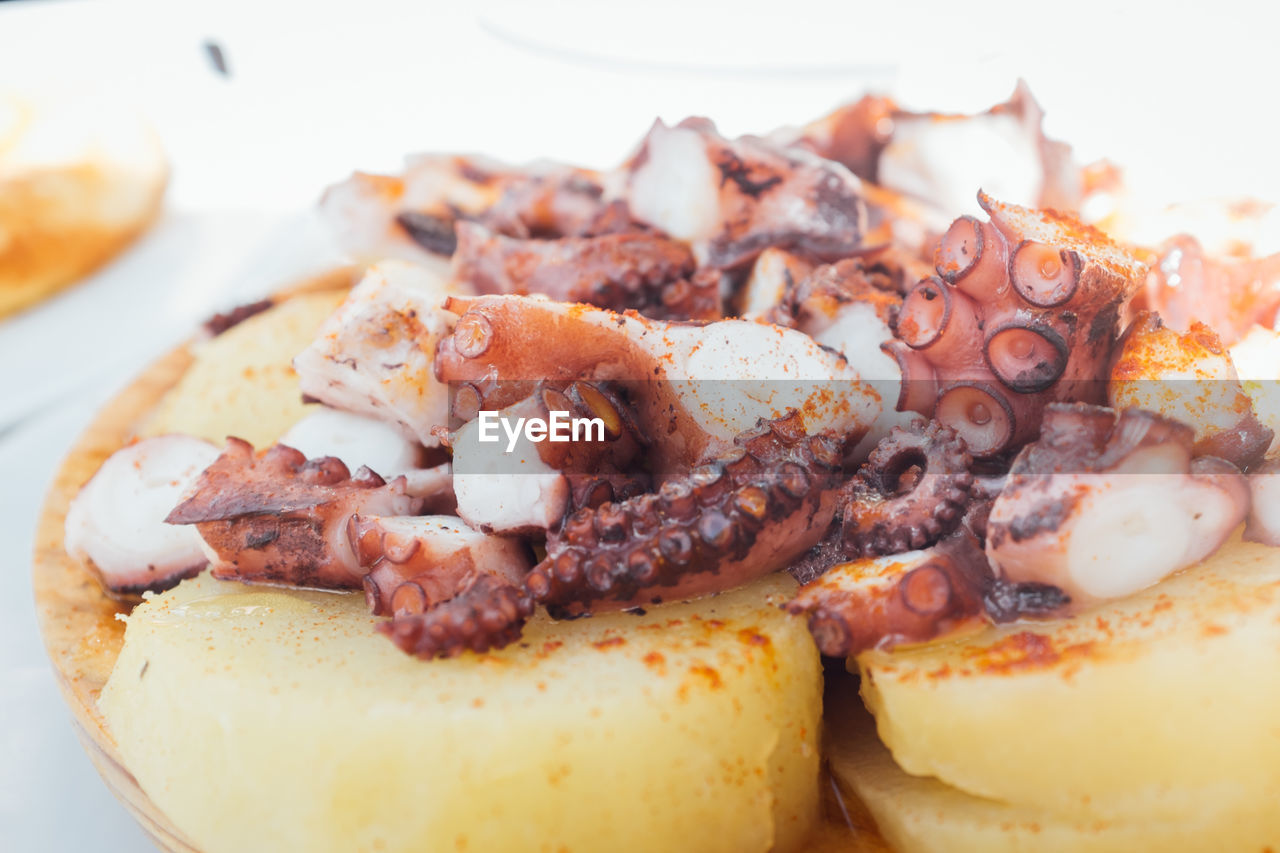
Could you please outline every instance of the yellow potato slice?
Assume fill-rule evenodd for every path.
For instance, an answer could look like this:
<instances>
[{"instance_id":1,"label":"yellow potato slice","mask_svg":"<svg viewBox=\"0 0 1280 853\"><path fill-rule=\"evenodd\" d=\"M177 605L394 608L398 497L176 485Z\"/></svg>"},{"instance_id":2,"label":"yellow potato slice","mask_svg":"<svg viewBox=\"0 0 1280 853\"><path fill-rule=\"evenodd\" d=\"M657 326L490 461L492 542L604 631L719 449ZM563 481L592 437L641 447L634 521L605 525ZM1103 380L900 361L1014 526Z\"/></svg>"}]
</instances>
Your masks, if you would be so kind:
<instances>
[{"instance_id":1,"label":"yellow potato slice","mask_svg":"<svg viewBox=\"0 0 1280 853\"><path fill-rule=\"evenodd\" d=\"M1173 820L1153 820L1143 816L1127 818L1067 818L1042 808L1011 805L967 794L933 779L907 775L876 736L875 725L851 686L827 690L827 729L825 751L831 771L843 787L859 799L893 849L902 853L1129 853L1136 851L1259 851L1275 845L1278 836L1276 819L1255 800L1225 814L1196 809ZM1052 756L1043 756L1052 765Z\"/></svg>"},{"instance_id":2,"label":"yellow potato slice","mask_svg":"<svg viewBox=\"0 0 1280 853\"><path fill-rule=\"evenodd\" d=\"M1280 550L1236 540L1230 542L1209 560L1135 596L1103 604L1075 618L998 627L949 643L861 655L856 662L863 675L862 692L884 742L907 773L933 776L964 792L1079 819L1184 820L1190 815L1209 820L1244 809L1264 814L1270 839L1280 846L1280 812L1274 809L1280 785Z\"/></svg>"},{"instance_id":3,"label":"yellow potato slice","mask_svg":"<svg viewBox=\"0 0 1280 853\"><path fill-rule=\"evenodd\" d=\"M241 323L198 346L193 363L178 382L164 397L140 433L144 436L183 432L221 445L230 434L244 439L260 448L271 444L316 406L303 403L291 359L313 340L321 324L345 297L345 291L335 290L297 295Z\"/></svg>"},{"instance_id":4,"label":"yellow potato slice","mask_svg":"<svg viewBox=\"0 0 1280 853\"><path fill-rule=\"evenodd\" d=\"M699 601L557 623L541 615L528 626L522 642L497 653L430 662L407 657L374 630L362 596L288 591L194 579L143 603L129 617L124 647L99 704L126 764L156 806L205 853L252 850L296 851L742 851L797 848L817 815L822 674L817 653L803 623L778 610L795 585L787 576L775 576L746 589Z\"/></svg>"}]
</instances>

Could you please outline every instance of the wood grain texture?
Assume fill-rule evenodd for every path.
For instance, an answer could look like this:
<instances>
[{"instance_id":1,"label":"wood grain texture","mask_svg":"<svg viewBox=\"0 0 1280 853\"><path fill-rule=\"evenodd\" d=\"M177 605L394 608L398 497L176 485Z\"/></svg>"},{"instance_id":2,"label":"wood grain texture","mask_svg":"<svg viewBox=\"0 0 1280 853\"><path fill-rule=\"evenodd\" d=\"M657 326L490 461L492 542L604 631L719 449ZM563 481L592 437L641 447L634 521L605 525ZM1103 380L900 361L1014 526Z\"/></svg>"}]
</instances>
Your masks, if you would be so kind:
<instances>
[{"instance_id":1,"label":"wood grain texture","mask_svg":"<svg viewBox=\"0 0 1280 853\"><path fill-rule=\"evenodd\" d=\"M97 701L123 644L125 625L115 616L128 612L128 606L109 598L87 566L68 555L64 547L64 525L69 502L107 457L130 439L139 420L149 411L190 365L193 356L185 345L159 360L103 409L77 441L57 473L44 502L36 534L33 562L33 587L40 629L64 697L71 710L79 738L103 780L163 850L196 853L148 798L125 767L97 708Z\"/></svg>"}]
</instances>

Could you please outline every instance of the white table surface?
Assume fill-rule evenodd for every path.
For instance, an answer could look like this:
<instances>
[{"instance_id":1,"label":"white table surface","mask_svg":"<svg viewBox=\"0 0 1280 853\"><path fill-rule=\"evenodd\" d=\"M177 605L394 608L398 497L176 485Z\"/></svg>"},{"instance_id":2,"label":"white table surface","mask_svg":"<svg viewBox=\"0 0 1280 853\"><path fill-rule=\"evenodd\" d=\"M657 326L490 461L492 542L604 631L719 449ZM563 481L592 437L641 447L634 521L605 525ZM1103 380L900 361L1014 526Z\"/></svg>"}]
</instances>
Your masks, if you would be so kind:
<instances>
[{"instance_id":1,"label":"white table surface","mask_svg":"<svg viewBox=\"0 0 1280 853\"><path fill-rule=\"evenodd\" d=\"M66 448L110 392L214 309L251 298L330 257L306 213L323 186L355 169L391 169L411 149L473 150L519 161L542 155L599 166L619 161L655 116L712 115L728 133L760 131L814 117L869 85L891 90L914 107L978 110L1007 96L1017 75L1026 77L1047 111L1049 131L1072 142L1086 159L1104 154L1128 166L1134 181L1168 200L1240 193L1280 200L1273 40L1277 15L1242 4L1059 4L1038 12L1025 3L971 4L795 0L758 6L665 0L643 4L490 2L474 4L223 2L219 3L0 2L0 87L65 85L106 92L135 101L159 129L175 170L161 225L124 257L80 287L0 326L0 565L7 588L0 598L0 851L139 851L149 843L101 784L75 739L36 633L28 572L31 538L40 496ZM212 73L200 46L207 37L222 43L232 74L228 80Z\"/></svg>"}]
</instances>

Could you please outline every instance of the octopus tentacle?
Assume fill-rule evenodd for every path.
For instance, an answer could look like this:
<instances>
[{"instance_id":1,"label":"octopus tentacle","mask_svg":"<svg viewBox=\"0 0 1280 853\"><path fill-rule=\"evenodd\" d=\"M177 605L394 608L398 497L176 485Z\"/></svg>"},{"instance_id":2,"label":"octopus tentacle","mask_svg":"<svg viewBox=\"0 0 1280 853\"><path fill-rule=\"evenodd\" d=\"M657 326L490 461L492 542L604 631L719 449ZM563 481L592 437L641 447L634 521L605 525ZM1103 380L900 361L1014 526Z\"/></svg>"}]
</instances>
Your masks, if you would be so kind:
<instances>
[{"instance_id":1,"label":"octopus tentacle","mask_svg":"<svg viewBox=\"0 0 1280 853\"><path fill-rule=\"evenodd\" d=\"M871 453L850 490L850 497L842 516L842 537L848 556L874 556L922 548L936 541L959 526L972 497L973 476L970 472L972 461L963 441L954 430L931 421L922 431L909 430L897 427Z\"/></svg>"},{"instance_id":2,"label":"octopus tentacle","mask_svg":"<svg viewBox=\"0 0 1280 853\"><path fill-rule=\"evenodd\" d=\"M867 430L881 412L881 396L840 354L825 348L800 331L743 320L723 320L705 324L669 323L582 305L566 305L532 297L486 296L450 300L447 307L460 314L452 336L440 342L435 363L437 378L450 383L538 379L614 381L627 390L642 434L664 437L651 445L651 468L658 472L686 471L699 460L732 446L734 436L752 427L759 418L780 418L790 411L798 411L808 432L843 435Z\"/></svg>"},{"instance_id":3,"label":"octopus tentacle","mask_svg":"<svg viewBox=\"0 0 1280 853\"><path fill-rule=\"evenodd\" d=\"M1146 268L1105 236L1064 215L1001 203L980 192L977 200L990 216L986 223L968 215L955 220L939 242L935 254L936 277L924 279L906 295L897 322L897 336L931 365L940 391L931 414L959 432L976 458L998 458L1036 437L1045 406L1055 401L1103 402L1106 388L1098 379L1110 359L1121 308L1139 288Z\"/></svg>"},{"instance_id":4,"label":"octopus tentacle","mask_svg":"<svg viewBox=\"0 0 1280 853\"><path fill-rule=\"evenodd\" d=\"M615 310L635 309L646 315L679 319L709 319L720 316L718 277L694 276L695 264L686 246L652 232L617 233L601 236L552 239L518 239L494 233L475 223L457 224L457 249L453 256L453 277L471 284L479 293L543 294L562 302L583 302ZM688 312L672 315L673 309Z\"/></svg>"},{"instance_id":5,"label":"octopus tentacle","mask_svg":"<svg viewBox=\"0 0 1280 853\"><path fill-rule=\"evenodd\" d=\"M1232 463L1210 457L1193 458L1193 430L1188 426L1147 411L1129 409L1119 412L1083 404L1051 404L1046 411L1040 439L1024 448L1012 465L1008 482L994 502L987 524L986 552L1002 578L1012 583L1036 583L1057 587L1076 604L1130 594L1212 554L1250 512L1249 483Z\"/></svg>"},{"instance_id":6,"label":"octopus tentacle","mask_svg":"<svg viewBox=\"0 0 1280 853\"><path fill-rule=\"evenodd\" d=\"M835 473L840 469L841 443L828 437L806 435L799 417L793 414L739 436L734 448L707 461L687 475L668 480L657 493L574 513L548 540L546 559L530 573L526 585L538 602L559 607L609 602L615 606L695 595L739 585L782 567L814 544L824 534L835 512Z\"/></svg>"},{"instance_id":7,"label":"octopus tentacle","mask_svg":"<svg viewBox=\"0 0 1280 853\"><path fill-rule=\"evenodd\" d=\"M977 199L990 216L987 223L966 215L951 224L933 254L938 277L924 279L906 294L897 322L897 335L931 364L939 392L931 414L961 434L974 456L992 460L1035 438L1047 403L1066 401L1102 402L1106 389L1096 379L1110 359L1121 307L1139 287L1146 268L1105 236L1066 216L998 202L980 191ZM928 409L916 396L917 411Z\"/></svg>"},{"instance_id":8,"label":"octopus tentacle","mask_svg":"<svg viewBox=\"0 0 1280 853\"><path fill-rule=\"evenodd\" d=\"M819 650L827 656L844 657L874 648L888 648L901 643L922 642L982 622L985 595L992 581L991 569L978 541L964 530L924 551L914 551L875 558L866 558L836 566L803 587L785 607L792 614L805 616Z\"/></svg>"},{"instance_id":9,"label":"octopus tentacle","mask_svg":"<svg viewBox=\"0 0 1280 853\"><path fill-rule=\"evenodd\" d=\"M399 612L390 620L378 625L378 630L387 636L404 652L424 659L454 657L466 651L481 653L508 645L518 639L525 623L533 612L534 604L528 593L521 587L504 581L490 574L479 574L470 585L454 597L424 612Z\"/></svg>"},{"instance_id":10,"label":"octopus tentacle","mask_svg":"<svg viewBox=\"0 0 1280 853\"><path fill-rule=\"evenodd\" d=\"M453 597L477 574L492 575L513 584L520 584L531 564L527 546L517 539L489 535L470 529L460 518L447 516L380 517L355 514L348 520L347 535L358 564L368 570L361 582L373 615L417 614Z\"/></svg>"},{"instance_id":11,"label":"octopus tentacle","mask_svg":"<svg viewBox=\"0 0 1280 853\"><path fill-rule=\"evenodd\" d=\"M861 247L866 229L866 211L860 182L842 165L794 148L786 149L752 136L728 141L706 119L688 119L673 128L656 121L629 166L624 196L635 218L691 245L701 265L722 269L743 268L769 247L792 248L831 260L847 256Z\"/></svg>"},{"instance_id":12,"label":"octopus tentacle","mask_svg":"<svg viewBox=\"0 0 1280 853\"><path fill-rule=\"evenodd\" d=\"M938 396L936 372L931 361L902 341L895 339L881 344L881 349L896 361L901 375L896 410L904 412L916 412L927 417L933 417Z\"/></svg>"},{"instance_id":13,"label":"octopus tentacle","mask_svg":"<svg viewBox=\"0 0 1280 853\"><path fill-rule=\"evenodd\" d=\"M165 521L171 524L194 524L210 557L213 575L217 578L338 589L359 589L365 571L354 555L347 535L348 521L353 515L400 516L415 513L422 502L408 493L404 476L388 482L365 467L353 475L337 457L308 458L293 448L278 444L256 457L251 444L231 437L224 452L197 478L189 497L171 511Z\"/></svg>"},{"instance_id":14,"label":"octopus tentacle","mask_svg":"<svg viewBox=\"0 0 1280 853\"><path fill-rule=\"evenodd\" d=\"M1108 399L1114 408L1144 408L1187 423L1195 429L1195 455L1221 456L1244 470L1261 459L1275 435L1259 421L1251 399L1242 386L1228 350L1217 333L1200 322L1193 322L1184 335L1164 326L1159 316L1146 311L1136 316L1120 340L1110 368Z\"/></svg>"}]
</instances>

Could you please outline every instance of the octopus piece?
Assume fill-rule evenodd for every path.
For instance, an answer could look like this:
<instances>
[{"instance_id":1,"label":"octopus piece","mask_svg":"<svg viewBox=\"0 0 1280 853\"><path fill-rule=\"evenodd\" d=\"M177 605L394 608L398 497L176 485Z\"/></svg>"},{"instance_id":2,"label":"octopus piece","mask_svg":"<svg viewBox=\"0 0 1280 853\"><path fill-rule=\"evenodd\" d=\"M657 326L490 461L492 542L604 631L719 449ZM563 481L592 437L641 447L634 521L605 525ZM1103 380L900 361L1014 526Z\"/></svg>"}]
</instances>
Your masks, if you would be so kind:
<instances>
[{"instance_id":1,"label":"octopus piece","mask_svg":"<svg viewBox=\"0 0 1280 853\"><path fill-rule=\"evenodd\" d=\"M1026 446L1013 462L1008 482L993 504L987 524L986 552L1002 578L1015 583L1038 583L1059 588L1077 605L1131 594L1211 555L1249 514L1250 498L1247 480L1231 463L1212 457L1193 458L1193 429L1151 412L1131 409L1118 413L1100 406L1053 404L1047 408L1039 440Z\"/></svg>"},{"instance_id":2,"label":"octopus piece","mask_svg":"<svg viewBox=\"0 0 1280 853\"><path fill-rule=\"evenodd\" d=\"M842 105L831 113L800 128L783 128L769 135L769 140L777 144L805 149L825 159L841 163L863 181L879 182L879 161L882 152L892 139L894 130L894 116L902 113L896 102L884 96L869 94L854 102Z\"/></svg>"},{"instance_id":3,"label":"octopus piece","mask_svg":"<svg viewBox=\"0 0 1280 853\"><path fill-rule=\"evenodd\" d=\"M1120 340L1111 366L1107 400L1115 409L1140 408L1189 424L1195 431L1194 454L1220 457L1245 470L1262 458L1275 435L1257 419L1250 396L1245 392L1226 347L1213 329L1194 321L1187 333L1181 334L1164 326L1158 315L1144 311L1135 318Z\"/></svg>"},{"instance_id":4,"label":"octopus piece","mask_svg":"<svg viewBox=\"0 0 1280 853\"><path fill-rule=\"evenodd\" d=\"M902 301L893 284L882 272L872 269L862 258L852 258L819 267L785 291L779 308L773 315L774 322L799 329L820 344L841 352L862 377L868 380L896 380L901 376L897 361L883 350L883 345L894 339L892 327Z\"/></svg>"},{"instance_id":5,"label":"octopus piece","mask_svg":"<svg viewBox=\"0 0 1280 853\"><path fill-rule=\"evenodd\" d=\"M782 304L788 291L814 271L814 264L796 254L773 247L763 250L752 266L751 272L738 295L738 315L746 319L754 319L769 322L777 322L775 315Z\"/></svg>"},{"instance_id":6,"label":"octopus piece","mask_svg":"<svg viewBox=\"0 0 1280 853\"><path fill-rule=\"evenodd\" d=\"M238 305L225 312L218 312L214 314L202 324L202 331L210 338L215 337L238 325L246 320L271 308L276 304L276 299L268 298Z\"/></svg>"},{"instance_id":7,"label":"octopus piece","mask_svg":"<svg viewBox=\"0 0 1280 853\"><path fill-rule=\"evenodd\" d=\"M520 540L486 535L470 529L458 517L430 516L383 518L353 514L348 523L348 537L359 564L369 569L362 582L369 607L374 614L391 618L378 627L404 651L424 657L453 656L466 649L480 652L513 640L532 611L532 602L522 588L524 576L532 564L528 548Z\"/></svg>"},{"instance_id":8,"label":"octopus piece","mask_svg":"<svg viewBox=\"0 0 1280 853\"><path fill-rule=\"evenodd\" d=\"M459 515L480 531L504 533L542 533L558 525L571 506L612 499L636 457L646 446L629 408L614 390L601 384L582 381L570 383L539 383L528 397L497 412L483 411L456 431L452 438L454 485ZM545 424L548 435L539 434Z\"/></svg>"},{"instance_id":9,"label":"octopus piece","mask_svg":"<svg viewBox=\"0 0 1280 853\"><path fill-rule=\"evenodd\" d=\"M400 614L378 626L378 630L386 635L404 652L425 659L454 657L466 651L482 653L509 645L519 638L524 624L534 611L534 602L524 587L507 583L491 574L481 572L458 595L420 614Z\"/></svg>"},{"instance_id":10,"label":"octopus piece","mask_svg":"<svg viewBox=\"0 0 1280 853\"><path fill-rule=\"evenodd\" d=\"M294 448L277 444L258 457L249 443L231 437L224 452L199 475L187 498L167 515L167 524L195 525L216 578L332 589L359 589L364 575L347 535L352 515L393 516L410 515L419 510L422 502L408 493L406 478L400 477L388 482L365 467L352 476L343 461L331 456L309 460Z\"/></svg>"},{"instance_id":11,"label":"octopus piece","mask_svg":"<svg viewBox=\"0 0 1280 853\"><path fill-rule=\"evenodd\" d=\"M328 456L339 458L351 471L365 466L387 479L421 468L425 458L424 448L415 441L405 437L401 431L379 419L326 407L322 407L297 422L279 439L279 443L295 448L309 458Z\"/></svg>"},{"instance_id":12,"label":"octopus piece","mask_svg":"<svg viewBox=\"0 0 1280 853\"><path fill-rule=\"evenodd\" d=\"M452 253L453 223L460 213L478 213L491 207L499 196L509 167L481 158L444 155L421 155L407 158L405 171L399 176L358 173L326 190L319 204L319 214L342 248L359 258L372 261L393 258L415 261Z\"/></svg>"},{"instance_id":13,"label":"octopus piece","mask_svg":"<svg viewBox=\"0 0 1280 853\"><path fill-rule=\"evenodd\" d=\"M118 596L135 596L147 590L160 591L202 571L208 563L197 531L165 522L165 516L206 467L218 457L218 448L205 441L180 434L147 438L128 445L109 456L71 502L65 522L65 547L69 555L90 565L107 591Z\"/></svg>"},{"instance_id":14,"label":"octopus piece","mask_svg":"<svg viewBox=\"0 0 1280 853\"><path fill-rule=\"evenodd\" d=\"M709 319L720 316L719 276L695 276L692 256L684 245L648 231L545 240L508 238L475 223L458 223L458 247L453 256L453 276L481 293L518 294L542 294L561 302L582 302L616 310L634 309L649 316L677 319Z\"/></svg>"},{"instance_id":15,"label":"octopus piece","mask_svg":"<svg viewBox=\"0 0 1280 853\"><path fill-rule=\"evenodd\" d=\"M453 487L452 467L447 461L431 467L423 467L429 454L417 442L406 438L396 429L380 420L324 407L298 421L277 442L294 448L308 458L336 456L351 470L367 467L385 479L403 477L407 494L421 501L423 511L436 514L455 514L456 502Z\"/></svg>"},{"instance_id":16,"label":"octopus piece","mask_svg":"<svg viewBox=\"0 0 1280 853\"><path fill-rule=\"evenodd\" d=\"M1168 325L1178 330L1188 330L1195 321L1203 322L1218 332L1229 347L1244 337L1254 325L1275 328L1280 310L1280 253L1257 257L1238 257L1210 254L1195 237L1179 235L1164 242L1156 251L1141 297L1143 306L1158 313Z\"/></svg>"},{"instance_id":17,"label":"octopus piece","mask_svg":"<svg viewBox=\"0 0 1280 853\"><path fill-rule=\"evenodd\" d=\"M575 381L612 381L624 390L633 406L641 435L653 437L648 459L654 473L684 473L700 461L732 446L735 437L758 423L798 411L807 433L862 434L873 424L881 409L879 393L839 355L795 330L743 320L724 320L703 325L668 323L581 305L568 305L534 297L489 296L450 300L447 307L461 316L452 336L441 341L436 359L437 377L443 382L485 383L498 379L500 389L523 380ZM491 402L506 406L516 400L498 397Z\"/></svg>"},{"instance_id":18,"label":"octopus piece","mask_svg":"<svg viewBox=\"0 0 1280 853\"><path fill-rule=\"evenodd\" d=\"M903 371L896 356L889 351L896 341L892 330L901 302L895 274L885 265L862 258L853 258L815 268L808 276L793 282L785 291L779 304L768 316L773 322L801 330L819 344L841 353L864 380L886 400L901 400L909 393L902 385ZM910 409L885 407L860 442L854 445L849 455L852 462L861 462L892 428L910 425L919 415Z\"/></svg>"},{"instance_id":19,"label":"octopus piece","mask_svg":"<svg viewBox=\"0 0 1280 853\"><path fill-rule=\"evenodd\" d=\"M441 306L455 290L445 279L412 264L392 261L373 265L336 311L323 323L315 340L293 362L304 395L337 409L374 417L396 427L405 436L429 448L440 444L434 428L448 423L448 388L434 379L433 360L438 342L450 334L455 317Z\"/></svg>"},{"instance_id":20,"label":"octopus piece","mask_svg":"<svg viewBox=\"0 0 1280 853\"><path fill-rule=\"evenodd\" d=\"M416 155L407 159L403 173L397 176L356 173L350 178L327 189L320 203L320 214L341 247L360 259L371 261L395 258L419 262L452 254L456 245L455 225L459 220L484 218L492 229L515 236L576 235L592 230L607 213L600 176L593 172L544 162L520 168L481 157L452 155Z\"/></svg>"},{"instance_id":21,"label":"octopus piece","mask_svg":"<svg viewBox=\"0 0 1280 853\"><path fill-rule=\"evenodd\" d=\"M1251 496L1251 507L1244 533L1244 539L1274 546L1280 546L1280 460L1270 460L1248 475L1248 479Z\"/></svg>"},{"instance_id":22,"label":"octopus piece","mask_svg":"<svg viewBox=\"0 0 1280 853\"><path fill-rule=\"evenodd\" d=\"M593 236L631 228L633 224L625 208L604 201L604 177L589 170L555 164L541 163L504 177L502 191L494 203L475 215L475 219L492 231L518 238L553 238Z\"/></svg>"},{"instance_id":23,"label":"octopus piece","mask_svg":"<svg viewBox=\"0 0 1280 853\"><path fill-rule=\"evenodd\" d=\"M846 557L868 557L922 549L958 528L972 499L974 478L970 470L973 463L962 439L952 429L932 422L913 429L895 428L870 454L855 480L844 488L840 533Z\"/></svg>"},{"instance_id":24,"label":"octopus piece","mask_svg":"<svg viewBox=\"0 0 1280 853\"><path fill-rule=\"evenodd\" d=\"M984 598L992 581L991 569L979 542L964 530L928 549L858 560L833 567L817 579L803 586L785 607L792 614L808 617L808 626L822 655L845 657L874 648L887 649L899 644L923 642L984 624Z\"/></svg>"},{"instance_id":25,"label":"octopus piece","mask_svg":"<svg viewBox=\"0 0 1280 853\"><path fill-rule=\"evenodd\" d=\"M923 360L902 355L903 383L911 398L903 401L958 431L974 457L994 457L1035 437L1045 405L1063 401L1104 402L1104 372L1113 350L1120 310L1140 285L1146 268L1099 232L1054 211L1037 211L998 202L980 191L978 200L991 216L988 223L967 216L956 220L938 244L935 260L938 275L921 281L905 296L897 321L897 336ZM935 400L919 390L936 387Z\"/></svg>"},{"instance_id":26,"label":"octopus piece","mask_svg":"<svg viewBox=\"0 0 1280 853\"><path fill-rule=\"evenodd\" d=\"M978 213L973 204L973 187L983 187L993 195L1019 205L1070 210L1079 209L1083 195L1082 171L1072 162L1070 147L1045 137L1042 128L1044 112L1021 80L1010 99L976 115L949 115L895 111L877 118L873 129L879 150L872 179L882 186L925 201L950 216Z\"/></svg>"},{"instance_id":27,"label":"octopus piece","mask_svg":"<svg viewBox=\"0 0 1280 853\"><path fill-rule=\"evenodd\" d=\"M693 117L671 128L657 121L629 165L623 196L634 218L690 245L700 265L724 269L744 267L768 247L800 250L833 261L861 248L867 220L859 180L844 167L799 149L783 149L760 138L744 137L730 141L719 135L711 122Z\"/></svg>"},{"instance_id":28,"label":"octopus piece","mask_svg":"<svg viewBox=\"0 0 1280 853\"><path fill-rule=\"evenodd\" d=\"M527 546L519 539L484 534L469 527L458 517L441 516L378 517L356 514L349 517L347 532L357 563L368 571L362 583L371 612L379 616L419 615L466 590L478 574L488 575L514 586L519 586L533 564Z\"/></svg>"},{"instance_id":29,"label":"octopus piece","mask_svg":"<svg viewBox=\"0 0 1280 853\"><path fill-rule=\"evenodd\" d=\"M823 536L834 515L842 449L839 438L806 434L802 419L793 413L738 436L732 449L712 457L686 475L668 479L657 493L574 513L547 540L547 556L529 575L526 586L537 602L567 613L687 598L733 588L782 568L813 546Z\"/></svg>"}]
</instances>

